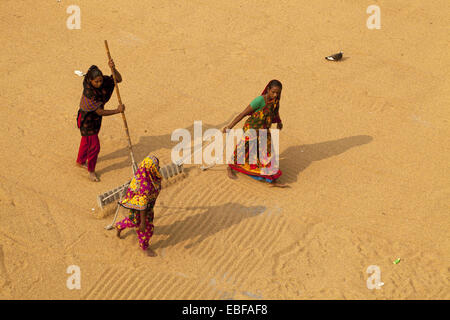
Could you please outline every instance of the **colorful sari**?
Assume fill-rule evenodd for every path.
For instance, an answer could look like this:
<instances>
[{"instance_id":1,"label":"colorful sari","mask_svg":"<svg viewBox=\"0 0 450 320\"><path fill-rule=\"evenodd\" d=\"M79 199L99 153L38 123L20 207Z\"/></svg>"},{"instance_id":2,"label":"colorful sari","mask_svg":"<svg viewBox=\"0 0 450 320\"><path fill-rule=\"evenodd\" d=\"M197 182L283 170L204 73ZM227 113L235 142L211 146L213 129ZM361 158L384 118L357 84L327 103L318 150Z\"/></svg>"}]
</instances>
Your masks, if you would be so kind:
<instances>
[{"instance_id":1,"label":"colorful sari","mask_svg":"<svg viewBox=\"0 0 450 320\"><path fill-rule=\"evenodd\" d=\"M279 103L280 97L272 103L266 105L262 108L252 113L246 121L243 128L244 134L242 138L238 143L234 151L232 162L229 166L234 170L245 174L255 179L269 182L273 182L280 177L282 173L278 168L278 164L275 160L275 155L272 146L270 128L272 124L281 122L279 115ZM265 139L261 140L260 129L266 129L267 134ZM268 89L267 85L261 95L265 95ZM245 162L239 160L245 158Z\"/></svg>"},{"instance_id":2,"label":"colorful sari","mask_svg":"<svg viewBox=\"0 0 450 320\"><path fill-rule=\"evenodd\" d=\"M130 184L125 197L119 204L125 208L130 209L129 216L116 224L116 229L121 230L128 228L136 228L139 240L140 247L144 250L148 249L150 238L152 237L154 228L153 222L154 216L154 210L155 203L161 189L161 182L162 178L159 166L159 160L153 156L147 156L141 163ZM147 211L145 226L145 231L141 232L139 228L141 221L142 212Z\"/></svg>"}]
</instances>

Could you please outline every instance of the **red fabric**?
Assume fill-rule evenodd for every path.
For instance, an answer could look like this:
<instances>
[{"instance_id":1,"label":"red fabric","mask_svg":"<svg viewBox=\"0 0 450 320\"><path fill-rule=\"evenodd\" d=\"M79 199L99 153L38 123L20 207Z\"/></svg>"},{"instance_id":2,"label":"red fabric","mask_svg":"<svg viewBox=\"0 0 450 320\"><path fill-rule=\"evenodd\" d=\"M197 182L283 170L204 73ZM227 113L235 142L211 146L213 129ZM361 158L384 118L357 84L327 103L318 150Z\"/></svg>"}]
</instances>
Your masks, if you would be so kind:
<instances>
[{"instance_id":1,"label":"red fabric","mask_svg":"<svg viewBox=\"0 0 450 320\"><path fill-rule=\"evenodd\" d=\"M249 172L237 165L231 164L229 164L229 167L234 170L244 174L249 175L266 178L267 179L271 180L275 180L279 178L282 174L281 170L278 170L278 172L276 174L268 176L269 175L260 175Z\"/></svg>"},{"instance_id":2,"label":"red fabric","mask_svg":"<svg viewBox=\"0 0 450 320\"><path fill-rule=\"evenodd\" d=\"M267 93L268 89L268 87L269 83L268 83L265 88L261 94L261 95L265 95Z\"/></svg>"},{"instance_id":3,"label":"red fabric","mask_svg":"<svg viewBox=\"0 0 450 320\"><path fill-rule=\"evenodd\" d=\"M77 161L80 164L84 164L88 161L88 172L95 172L95 168L98 156L100 149L100 144L99 140L98 135L93 135L89 136L82 136L79 149Z\"/></svg>"}]
</instances>

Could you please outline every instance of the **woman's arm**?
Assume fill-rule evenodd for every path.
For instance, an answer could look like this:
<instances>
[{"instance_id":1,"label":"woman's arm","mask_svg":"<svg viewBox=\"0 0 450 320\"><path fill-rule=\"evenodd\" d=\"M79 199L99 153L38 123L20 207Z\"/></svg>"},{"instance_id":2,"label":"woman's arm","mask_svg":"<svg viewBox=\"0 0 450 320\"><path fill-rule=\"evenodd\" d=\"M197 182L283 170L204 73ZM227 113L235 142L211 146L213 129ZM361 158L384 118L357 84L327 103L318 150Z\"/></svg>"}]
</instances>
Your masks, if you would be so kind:
<instances>
[{"instance_id":1,"label":"woman's arm","mask_svg":"<svg viewBox=\"0 0 450 320\"><path fill-rule=\"evenodd\" d=\"M283 127L283 125L279 115L279 110L277 110L275 117L272 121L272 123L276 123L277 125L277 129L281 130Z\"/></svg>"},{"instance_id":2,"label":"woman's arm","mask_svg":"<svg viewBox=\"0 0 450 320\"><path fill-rule=\"evenodd\" d=\"M125 106L122 104L123 105L119 105L117 109L113 110L106 110L98 108L95 112L99 115L102 116L108 116L123 112L125 110Z\"/></svg>"},{"instance_id":3,"label":"woman's arm","mask_svg":"<svg viewBox=\"0 0 450 320\"><path fill-rule=\"evenodd\" d=\"M227 129L231 129L238 123L246 116L250 115L253 111L253 107L252 109L251 105L248 105L229 125L224 128L223 129L223 134L224 132L225 134Z\"/></svg>"},{"instance_id":4,"label":"woman's arm","mask_svg":"<svg viewBox=\"0 0 450 320\"><path fill-rule=\"evenodd\" d=\"M282 122L278 122L277 125L277 129L282 130L283 126Z\"/></svg>"},{"instance_id":5,"label":"woman's arm","mask_svg":"<svg viewBox=\"0 0 450 320\"><path fill-rule=\"evenodd\" d=\"M120 73L119 73L117 69L113 69L115 73L116 78L116 82L118 83L122 82L122 78Z\"/></svg>"},{"instance_id":6,"label":"woman's arm","mask_svg":"<svg viewBox=\"0 0 450 320\"><path fill-rule=\"evenodd\" d=\"M115 67L115 65L112 59L108 63L110 67L114 73L115 74L116 82L119 83L123 80L122 79L121 75Z\"/></svg>"}]
</instances>

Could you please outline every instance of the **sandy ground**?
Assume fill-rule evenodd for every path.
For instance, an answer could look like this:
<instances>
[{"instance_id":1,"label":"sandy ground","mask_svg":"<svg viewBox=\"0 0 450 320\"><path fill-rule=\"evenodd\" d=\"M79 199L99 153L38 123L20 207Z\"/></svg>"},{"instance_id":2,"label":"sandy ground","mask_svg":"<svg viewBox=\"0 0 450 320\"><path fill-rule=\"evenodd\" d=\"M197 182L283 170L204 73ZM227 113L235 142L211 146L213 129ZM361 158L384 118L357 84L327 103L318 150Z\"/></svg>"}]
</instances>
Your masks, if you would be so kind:
<instances>
[{"instance_id":1,"label":"sandy ground","mask_svg":"<svg viewBox=\"0 0 450 320\"><path fill-rule=\"evenodd\" d=\"M449 137L450 65L448 24L450 8L448 0L350 1L329 0L313 1L224 1L220 0L160 1L117 0L108 5L99 0L38 1L1 0L0 102L2 113L0 171L0 299L450 299L450 220ZM151 245L159 257L147 258L138 249L135 231L125 232L123 241L103 228L113 220L110 212L96 208L96 196L130 179L131 170L121 116L105 117L100 135L101 151L97 168L101 183L90 183L84 170L73 167L81 137L74 123L83 83L73 70L86 70L94 63L109 75L104 43L105 38L124 81L120 88L136 157L140 162L148 153L157 155L163 165L170 163L171 133L178 128L192 129L195 120L202 120L205 128L221 128L261 92L268 81L275 78L284 83L280 113L285 126L280 136L281 181L291 187L276 190L242 175L235 181L226 178L224 165L202 172L194 165L187 166L186 175L167 183L156 204L155 234ZM72 3L81 7L81 30L66 29L67 7ZM381 7L381 30L368 30L366 8L374 3ZM368 266L378 265L384 285L379 291L367 289ZM69 265L79 265L81 272L81 290L69 290L66 285ZM325 61L324 57L343 49L346 59L338 63ZM106 107L112 109L118 105L115 94ZM391 261L402 258L396 266Z\"/></svg>"}]
</instances>

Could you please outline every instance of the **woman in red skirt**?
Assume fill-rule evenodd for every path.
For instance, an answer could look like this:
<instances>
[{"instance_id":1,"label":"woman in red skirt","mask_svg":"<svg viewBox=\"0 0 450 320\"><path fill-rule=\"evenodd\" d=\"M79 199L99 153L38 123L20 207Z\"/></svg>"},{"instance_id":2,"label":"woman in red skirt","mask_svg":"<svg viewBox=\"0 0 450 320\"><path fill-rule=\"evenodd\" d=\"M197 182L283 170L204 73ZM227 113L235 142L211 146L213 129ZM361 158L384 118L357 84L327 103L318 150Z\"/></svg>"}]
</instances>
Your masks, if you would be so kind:
<instances>
[{"instance_id":1,"label":"woman in red skirt","mask_svg":"<svg viewBox=\"0 0 450 320\"><path fill-rule=\"evenodd\" d=\"M98 136L101 127L102 117L117 114L122 112L126 109L124 105L120 105L114 110L104 110L104 106L109 100L114 90L114 80L112 76L104 76L97 66L93 65L89 69L83 81L83 92L80 103L80 107L78 111L77 121L77 125L80 130L82 136L76 163L79 167L86 168L89 173L89 177L91 181L99 182L99 180L95 172L95 168L100 148L100 144ZM113 60L109 60L109 65L114 71L118 83L122 81L121 75L115 68Z\"/></svg>"}]
</instances>

